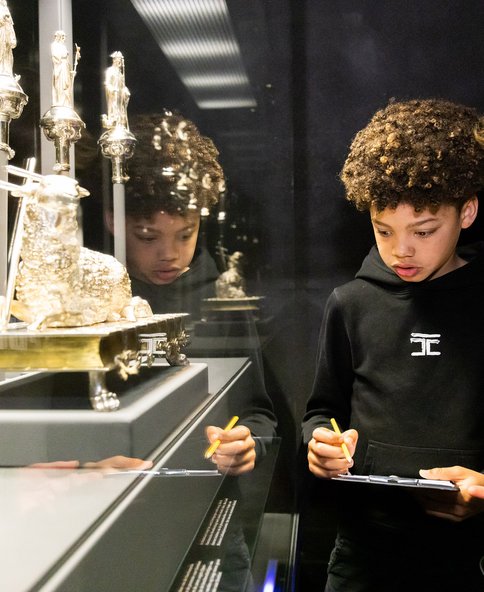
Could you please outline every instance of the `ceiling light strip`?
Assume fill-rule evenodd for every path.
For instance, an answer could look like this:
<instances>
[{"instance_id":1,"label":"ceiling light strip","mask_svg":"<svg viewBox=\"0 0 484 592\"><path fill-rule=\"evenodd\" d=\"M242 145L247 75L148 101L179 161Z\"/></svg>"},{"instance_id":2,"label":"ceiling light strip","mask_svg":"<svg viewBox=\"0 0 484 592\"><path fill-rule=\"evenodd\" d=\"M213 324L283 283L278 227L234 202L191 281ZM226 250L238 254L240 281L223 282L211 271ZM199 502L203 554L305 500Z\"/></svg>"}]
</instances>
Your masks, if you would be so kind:
<instances>
[{"instance_id":1,"label":"ceiling light strip","mask_svg":"<svg viewBox=\"0 0 484 592\"><path fill-rule=\"evenodd\" d=\"M254 107L256 104L245 69L238 44L236 40L225 0L132 0L133 5L143 19L164 53L201 108L244 107Z\"/></svg>"}]
</instances>

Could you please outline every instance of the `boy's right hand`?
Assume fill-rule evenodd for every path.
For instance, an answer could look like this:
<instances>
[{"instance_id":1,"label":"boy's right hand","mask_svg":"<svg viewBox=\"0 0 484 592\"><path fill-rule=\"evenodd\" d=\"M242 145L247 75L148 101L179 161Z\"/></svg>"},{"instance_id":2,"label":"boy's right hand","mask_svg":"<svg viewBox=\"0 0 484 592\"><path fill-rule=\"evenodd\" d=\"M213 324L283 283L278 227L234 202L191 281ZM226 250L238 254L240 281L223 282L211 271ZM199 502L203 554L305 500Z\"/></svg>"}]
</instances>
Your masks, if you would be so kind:
<instances>
[{"instance_id":1,"label":"boy's right hand","mask_svg":"<svg viewBox=\"0 0 484 592\"><path fill-rule=\"evenodd\" d=\"M231 475L240 475L252 470L255 466L256 456L255 442L248 427L242 425L238 425L227 431L215 426L207 426L206 431L207 437L210 443L220 438L221 443L211 458L212 462L216 464L219 471Z\"/></svg>"},{"instance_id":2,"label":"boy's right hand","mask_svg":"<svg viewBox=\"0 0 484 592\"><path fill-rule=\"evenodd\" d=\"M358 438L358 432L353 429L348 430L344 432L340 436L328 428L320 427L313 431L312 438L308 445L308 458L309 470L316 476L322 478L329 478L336 477L340 474L345 474L353 466L353 462L346 459L340 444L345 442L347 446L351 456L353 456L356 446Z\"/></svg>"}]
</instances>

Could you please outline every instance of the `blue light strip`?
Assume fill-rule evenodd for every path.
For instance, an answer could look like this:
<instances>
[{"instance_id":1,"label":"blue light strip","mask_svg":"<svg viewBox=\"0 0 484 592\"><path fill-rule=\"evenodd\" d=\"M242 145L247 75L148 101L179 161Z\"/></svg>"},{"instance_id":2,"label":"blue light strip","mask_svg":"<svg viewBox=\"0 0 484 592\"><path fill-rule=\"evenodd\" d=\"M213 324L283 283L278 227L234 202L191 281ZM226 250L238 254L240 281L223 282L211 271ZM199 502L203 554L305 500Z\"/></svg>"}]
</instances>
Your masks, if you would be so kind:
<instances>
[{"instance_id":1,"label":"blue light strip","mask_svg":"<svg viewBox=\"0 0 484 592\"><path fill-rule=\"evenodd\" d=\"M275 592L276 577L278 564L278 561L274 559L268 561L264 582L263 588L263 592Z\"/></svg>"}]
</instances>

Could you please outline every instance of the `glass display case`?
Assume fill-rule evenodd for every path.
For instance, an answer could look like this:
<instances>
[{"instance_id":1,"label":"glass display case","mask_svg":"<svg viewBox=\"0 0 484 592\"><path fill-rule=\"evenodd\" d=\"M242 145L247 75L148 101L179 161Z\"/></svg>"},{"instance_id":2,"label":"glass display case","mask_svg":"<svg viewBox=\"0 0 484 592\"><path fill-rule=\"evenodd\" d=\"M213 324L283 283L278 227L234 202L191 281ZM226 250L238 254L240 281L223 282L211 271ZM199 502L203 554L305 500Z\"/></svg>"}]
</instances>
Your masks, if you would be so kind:
<instances>
[{"instance_id":1,"label":"glass display case","mask_svg":"<svg viewBox=\"0 0 484 592\"><path fill-rule=\"evenodd\" d=\"M32 590L259 590L267 583L280 589L292 589L297 518L294 513L292 473L286 469L294 436L291 417L282 415L276 437L274 413L282 402L277 379L264 371L265 362L284 337L285 327L273 322L293 290L290 216L285 229L261 223L291 209L291 131L288 78L282 73L290 53L281 39L270 40L269 29L273 18L288 27L288 6L255 3L249 10L241 4L215 1L194 5L176 2L33 0L20 4L11 0L9 7L17 38L13 71L28 98L22 117L9 121L10 143L15 153L9 164L25 170L26 189L10 190L6 219L10 250L8 272L21 260L27 268L26 239L21 256L13 248L22 223L34 227L39 218L21 205L39 199L28 187L50 176L75 178L77 234L68 239L93 252L114 256L124 264L120 237L106 224L106 213L137 168L125 158L116 184L115 159L105 155L106 120L113 116L113 105L105 89L109 68L121 65L129 101L129 122L170 109L189 119L216 145L227 186L215 210L202 213L197 248L207 249L222 274L231 253L242 252L248 263L244 269L245 301L225 301L222 308L206 301L198 318L176 312L174 321L162 313L147 320L115 321L85 326L68 315L48 327L15 313L0 338L2 380L0 387L2 518L8 532L2 551L6 564L0 586L13 592ZM240 425L251 425L258 458L254 470L233 477L202 456L207 444L206 425L224 426L237 413ZM40 225L32 234L30 253L49 250L55 239L45 242ZM48 263L35 279L40 287L53 268ZM85 288L76 293L65 283L67 298L77 298ZM45 304L40 297L28 306L39 309ZM280 74L270 73L277 58ZM269 198L276 190L282 197L276 202ZM70 84L62 87L62 74Z\"/></svg>"},{"instance_id":2,"label":"glass display case","mask_svg":"<svg viewBox=\"0 0 484 592\"><path fill-rule=\"evenodd\" d=\"M301 446L300 425L315 373L318 339L325 302L333 288L353 278L374 241L369 220L348 205L339 176L351 140L375 111L394 99L441 96L482 110L482 2L459 0L449 3L396 2L299 0L6 0L16 36L5 45L0 29L0 49L13 51L12 75L9 52L0 53L0 91L19 87L28 99L17 116L5 115L6 104L0 100L0 292L0 359L0 521L7 527L0 548L5 567L0 573L0 588L11 592L93 590L307 590L322 589L335 531L335 493L308 472L306 450ZM95 329L47 327L41 339L30 340L36 324L9 314L9 273L20 259L15 239L24 204L41 175L64 179L75 194L71 209L69 244L100 254L84 267L90 272L104 262L110 270L128 267L129 253L121 227L132 182L144 176L139 123L168 113L194 125L202 138L212 140L223 175L216 203L200 213L195 252L209 255L212 282L239 274L244 295L197 294L194 312L188 298L178 310L162 310L153 313L184 316L174 334L156 321L128 320L122 331L106 329L107 317ZM218 466L204 459L208 425L223 427L234 414L250 424L260 459L254 470L235 477L213 472ZM52 259L30 269L38 282L46 284L69 258ZM53 43L58 43L70 91L62 100L57 92ZM74 298L94 287L102 274L89 276L82 286L65 282L57 292ZM30 253L36 258L50 243L40 243L34 216L29 218ZM177 177L182 187L204 179L191 164ZM482 239L482 217L463 236L469 242ZM97 314L115 290L105 286L94 308ZM120 122L125 153L113 154ZM117 103L107 84L112 75L119 83ZM152 133L153 151L166 145ZM6 316L16 328L4 336ZM63 225L51 216L53 233ZM67 106L69 117L60 117L58 108ZM159 278L171 272L156 268ZM65 127L55 130L56 116Z\"/></svg>"},{"instance_id":3,"label":"glass display case","mask_svg":"<svg viewBox=\"0 0 484 592\"><path fill-rule=\"evenodd\" d=\"M135 399L149 409L142 426L132 421L130 434L112 432L113 424L104 422L103 434L91 428L80 434L81 417L86 411L44 409L42 413L60 428L70 424L70 433L62 438L48 424L31 426L26 435L25 416L17 427L17 442L20 447L28 442L37 447L23 450L22 468L2 468L0 472L4 534L2 548L5 568L0 578L1 587L10 590L109 590L252 590L270 577L281 586L290 577L292 518L287 514L267 512L267 503L279 449L279 439L261 439L256 443L260 450L258 466L248 474L236 477L222 474L202 453L208 447L203 426L223 422L251 385L251 364L246 358L194 360L191 370L184 368L179 376L168 378L158 369L159 378L142 381L143 395L128 392L123 403L128 410ZM88 463L85 458L101 458L112 451L124 452L121 441L126 438L132 443L134 453L153 462L149 469L116 468L112 463ZM62 462L29 463L25 455L41 459L43 452L59 458L76 458L76 451L84 455L81 468ZM160 381L165 392L157 415L146 399L159 398ZM43 436L52 436L51 451L42 451ZM12 393L26 409L25 393ZM2 431L7 419L4 409L1 414ZM30 418L41 421L33 410ZM270 541L279 536L278 544Z\"/></svg>"}]
</instances>

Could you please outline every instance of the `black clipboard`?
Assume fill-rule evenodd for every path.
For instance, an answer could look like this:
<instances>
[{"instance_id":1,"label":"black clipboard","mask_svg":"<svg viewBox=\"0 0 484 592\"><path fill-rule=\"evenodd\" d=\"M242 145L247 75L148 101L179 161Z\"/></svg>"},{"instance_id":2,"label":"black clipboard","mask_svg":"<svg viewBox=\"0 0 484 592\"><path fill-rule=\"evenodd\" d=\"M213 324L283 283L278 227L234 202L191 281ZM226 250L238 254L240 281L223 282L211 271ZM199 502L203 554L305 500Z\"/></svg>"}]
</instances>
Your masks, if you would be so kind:
<instances>
[{"instance_id":1,"label":"black clipboard","mask_svg":"<svg viewBox=\"0 0 484 592\"><path fill-rule=\"evenodd\" d=\"M343 474L333 478L331 480L339 481L360 483L376 485L381 485L402 487L422 489L434 489L448 491L458 491L459 489L453 482L445 480L438 480L402 477L394 475L387 476L375 475L361 475Z\"/></svg>"}]
</instances>

